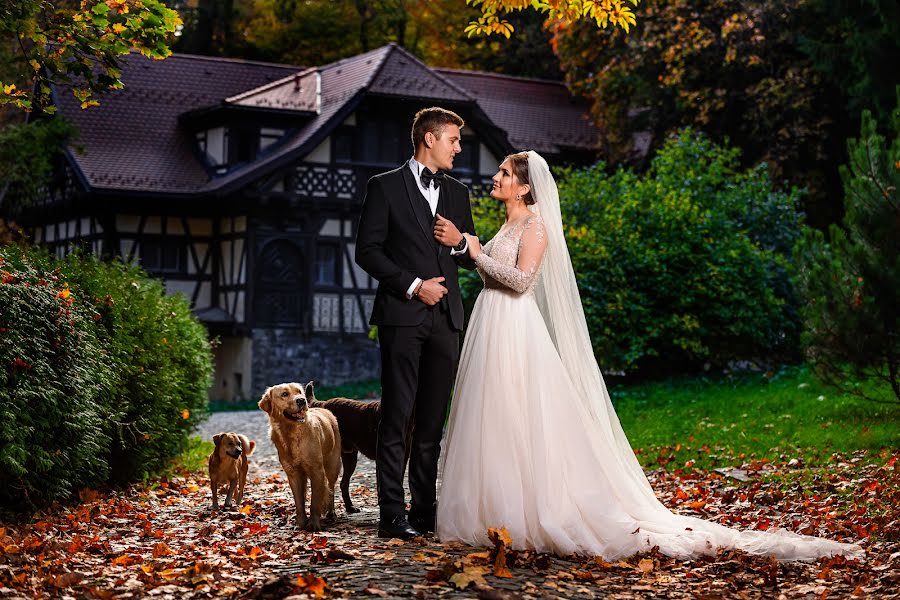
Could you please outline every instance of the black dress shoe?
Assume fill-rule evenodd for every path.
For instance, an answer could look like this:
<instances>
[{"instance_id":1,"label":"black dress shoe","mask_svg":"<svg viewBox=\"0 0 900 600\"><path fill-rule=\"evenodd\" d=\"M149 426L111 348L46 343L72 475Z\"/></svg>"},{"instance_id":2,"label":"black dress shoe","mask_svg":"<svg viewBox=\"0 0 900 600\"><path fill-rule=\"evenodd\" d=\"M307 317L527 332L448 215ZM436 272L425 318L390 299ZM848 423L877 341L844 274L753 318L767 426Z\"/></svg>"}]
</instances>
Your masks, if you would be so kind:
<instances>
[{"instance_id":1,"label":"black dress shoe","mask_svg":"<svg viewBox=\"0 0 900 600\"><path fill-rule=\"evenodd\" d=\"M415 529L423 533L431 533L435 531L435 525L436 519L435 515L430 515L426 516L420 515L413 515L411 514L408 520L411 526Z\"/></svg>"},{"instance_id":2,"label":"black dress shoe","mask_svg":"<svg viewBox=\"0 0 900 600\"><path fill-rule=\"evenodd\" d=\"M423 535L410 525L405 515L400 515L387 519L380 519L378 529L378 537L385 538L396 538L406 540Z\"/></svg>"}]
</instances>

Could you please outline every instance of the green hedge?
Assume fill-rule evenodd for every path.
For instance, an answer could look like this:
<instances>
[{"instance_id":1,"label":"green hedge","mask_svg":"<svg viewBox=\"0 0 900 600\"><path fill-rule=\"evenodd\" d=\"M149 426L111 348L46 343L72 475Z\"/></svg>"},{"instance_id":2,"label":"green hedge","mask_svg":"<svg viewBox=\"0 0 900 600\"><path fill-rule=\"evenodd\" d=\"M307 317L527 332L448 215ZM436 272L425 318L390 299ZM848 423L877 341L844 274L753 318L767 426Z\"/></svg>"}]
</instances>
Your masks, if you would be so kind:
<instances>
[{"instance_id":1,"label":"green hedge","mask_svg":"<svg viewBox=\"0 0 900 600\"><path fill-rule=\"evenodd\" d=\"M775 189L764 166L749 170L739 169L739 151L722 147L688 129L666 142L643 175L622 168L610 174L603 163L584 169L564 169L556 172L568 244L580 289L596 356L603 369L650 375L689 371L709 365L723 366L733 361L798 357L800 325L787 256L800 233L799 191L781 192ZM476 225L482 238L488 240L497 228L497 211L485 200L476 203ZM469 276L463 287L469 298L480 283Z\"/></svg>"},{"instance_id":2,"label":"green hedge","mask_svg":"<svg viewBox=\"0 0 900 600\"><path fill-rule=\"evenodd\" d=\"M131 265L102 262L91 256L72 256L60 261L43 252L7 246L0 249L0 424L0 479L11 483L0 488L0 506L14 510L29 509L68 497L82 488L135 480L157 470L182 447L204 409L212 371L211 352L204 327L194 318L183 296L165 296L162 284Z\"/></svg>"}]
</instances>

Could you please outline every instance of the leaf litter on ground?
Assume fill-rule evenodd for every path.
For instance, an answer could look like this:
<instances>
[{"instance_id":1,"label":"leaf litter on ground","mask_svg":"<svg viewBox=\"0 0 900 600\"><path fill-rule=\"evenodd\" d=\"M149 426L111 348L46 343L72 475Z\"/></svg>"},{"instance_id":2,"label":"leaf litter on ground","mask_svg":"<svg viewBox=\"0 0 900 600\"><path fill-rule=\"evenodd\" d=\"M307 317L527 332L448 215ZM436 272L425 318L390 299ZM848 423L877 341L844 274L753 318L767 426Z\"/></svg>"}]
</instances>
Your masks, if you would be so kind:
<instances>
[{"instance_id":1,"label":"leaf litter on ground","mask_svg":"<svg viewBox=\"0 0 900 600\"><path fill-rule=\"evenodd\" d=\"M748 476L745 482L712 470L660 468L647 473L659 497L670 509L741 528L766 529L772 526L843 541L861 541L867 553L866 559L824 558L808 563L784 563L731 550L683 562L652 551L609 563L601 557L561 557L515 549L507 531L500 527L488 531L492 547L477 548L425 538L407 541L377 539L374 529L375 493L354 494L364 510L362 518L342 516L324 533L307 533L293 529L293 501L285 479L274 475L254 478L240 510L212 512L205 475L189 472L109 494L85 489L80 504L56 507L20 522L0 523L0 596L112 598L125 594L188 598L230 597L251 598L382 596L513 598L552 596L581 598L654 596L666 598L726 597L771 598L900 597L900 480L895 453L834 455L828 467L806 468L800 460L747 462L737 467Z\"/></svg>"}]
</instances>

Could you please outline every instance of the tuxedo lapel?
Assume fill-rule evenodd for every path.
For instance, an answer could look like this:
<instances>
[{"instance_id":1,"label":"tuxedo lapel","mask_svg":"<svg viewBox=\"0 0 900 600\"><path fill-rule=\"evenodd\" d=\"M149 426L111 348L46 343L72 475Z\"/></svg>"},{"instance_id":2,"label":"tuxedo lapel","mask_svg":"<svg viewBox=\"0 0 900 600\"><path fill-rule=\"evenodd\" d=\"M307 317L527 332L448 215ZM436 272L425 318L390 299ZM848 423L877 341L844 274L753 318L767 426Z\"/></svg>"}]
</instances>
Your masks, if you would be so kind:
<instances>
[{"instance_id":1,"label":"tuxedo lapel","mask_svg":"<svg viewBox=\"0 0 900 600\"><path fill-rule=\"evenodd\" d=\"M412 211L427 239L432 240L432 218L426 200L419 190L412 173L409 168L402 168L402 174Z\"/></svg>"},{"instance_id":2,"label":"tuxedo lapel","mask_svg":"<svg viewBox=\"0 0 900 600\"><path fill-rule=\"evenodd\" d=\"M449 190L446 184L440 186L439 190L438 201L436 209L436 214L439 214L446 219L446 207L449 202ZM439 243L437 244L438 250L438 256L442 255L445 251L449 252L449 248Z\"/></svg>"}]
</instances>

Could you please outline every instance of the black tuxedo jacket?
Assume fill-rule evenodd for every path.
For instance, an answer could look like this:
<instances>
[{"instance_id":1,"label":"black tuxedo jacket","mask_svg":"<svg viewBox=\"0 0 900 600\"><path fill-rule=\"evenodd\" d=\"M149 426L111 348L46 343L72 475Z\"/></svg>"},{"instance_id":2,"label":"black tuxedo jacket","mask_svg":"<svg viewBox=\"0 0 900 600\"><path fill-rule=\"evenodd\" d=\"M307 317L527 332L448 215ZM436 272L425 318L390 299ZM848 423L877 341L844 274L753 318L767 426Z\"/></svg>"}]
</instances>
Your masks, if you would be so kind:
<instances>
[{"instance_id":1,"label":"black tuxedo jacket","mask_svg":"<svg viewBox=\"0 0 900 600\"><path fill-rule=\"evenodd\" d=\"M370 323L381 326L415 326L422 323L429 307L417 298L407 299L405 294L417 276L425 280L443 275L448 293L442 301L456 329L461 330L463 325L463 307L458 282L457 265L472 269L475 265L467 253L451 256L449 247L440 245L433 237L434 218L407 162L397 169L375 176L369 180L358 227L355 255L356 263L379 282ZM459 181L447 176L440 187L437 212L454 223L460 232L475 234L467 187Z\"/></svg>"}]
</instances>

